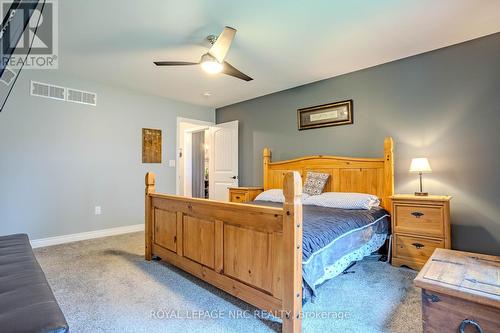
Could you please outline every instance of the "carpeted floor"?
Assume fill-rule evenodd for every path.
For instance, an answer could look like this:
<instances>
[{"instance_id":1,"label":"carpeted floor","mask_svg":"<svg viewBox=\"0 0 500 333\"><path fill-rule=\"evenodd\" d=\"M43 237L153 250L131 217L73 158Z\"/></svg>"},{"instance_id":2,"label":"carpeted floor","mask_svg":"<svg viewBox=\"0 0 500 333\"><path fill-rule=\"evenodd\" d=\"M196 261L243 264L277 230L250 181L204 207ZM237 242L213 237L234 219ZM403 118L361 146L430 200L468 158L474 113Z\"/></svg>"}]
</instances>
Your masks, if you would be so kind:
<instances>
[{"instance_id":1,"label":"carpeted floor","mask_svg":"<svg viewBox=\"0 0 500 333\"><path fill-rule=\"evenodd\" d=\"M160 262L148 262L143 259L143 232L37 249L35 253L45 272L70 326L71 332L128 332L132 333L147 332L239 332L280 332L281 325L266 314L171 266ZM314 304L309 303L304 306L303 332L421 332L421 317L419 291L411 285L416 273L403 268L397 269L379 261L365 260L350 268L348 272L325 283L320 289L320 295Z\"/></svg>"}]
</instances>

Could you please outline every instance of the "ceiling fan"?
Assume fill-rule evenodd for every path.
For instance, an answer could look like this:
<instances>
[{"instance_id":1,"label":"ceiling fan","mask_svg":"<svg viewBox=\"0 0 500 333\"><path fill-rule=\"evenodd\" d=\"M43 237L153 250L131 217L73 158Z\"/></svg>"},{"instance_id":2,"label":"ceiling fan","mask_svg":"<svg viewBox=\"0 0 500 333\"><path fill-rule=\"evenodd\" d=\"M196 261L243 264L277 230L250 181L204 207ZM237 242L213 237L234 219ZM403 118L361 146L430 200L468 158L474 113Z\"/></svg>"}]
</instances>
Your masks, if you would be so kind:
<instances>
[{"instance_id":1,"label":"ceiling fan","mask_svg":"<svg viewBox=\"0 0 500 333\"><path fill-rule=\"evenodd\" d=\"M222 73L247 81L253 80L254 79L241 72L224 60L228 52L236 33L236 29L226 26L220 35L217 37L213 35L209 35L207 39L210 43L212 45L208 52L202 55L199 62L169 61L154 61L154 64L158 66L180 66L199 65L208 73L213 74L222 72Z\"/></svg>"}]
</instances>

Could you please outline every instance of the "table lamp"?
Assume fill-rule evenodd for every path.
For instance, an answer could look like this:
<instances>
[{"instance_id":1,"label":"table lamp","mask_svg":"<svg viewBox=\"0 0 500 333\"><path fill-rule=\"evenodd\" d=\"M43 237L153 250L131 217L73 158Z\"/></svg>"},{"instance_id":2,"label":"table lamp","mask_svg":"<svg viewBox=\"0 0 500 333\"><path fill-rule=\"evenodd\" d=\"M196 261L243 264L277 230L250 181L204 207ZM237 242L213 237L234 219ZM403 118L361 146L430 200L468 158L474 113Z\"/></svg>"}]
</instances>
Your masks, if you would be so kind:
<instances>
[{"instance_id":1,"label":"table lamp","mask_svg":"<svg viewBox=\"0 0 500 333\"><path fill-rule=\"evenodd\" d=\"M422 174L425 173L431 173L432 171L429 162L427 158L413 158L411 162L410 168L409 171L411 173L417 173L419 174L420 182L420 191L415 193L416 196L427 196L428 194L427 192L423 192L422 187Z\"/></svg>"}]
</instances>

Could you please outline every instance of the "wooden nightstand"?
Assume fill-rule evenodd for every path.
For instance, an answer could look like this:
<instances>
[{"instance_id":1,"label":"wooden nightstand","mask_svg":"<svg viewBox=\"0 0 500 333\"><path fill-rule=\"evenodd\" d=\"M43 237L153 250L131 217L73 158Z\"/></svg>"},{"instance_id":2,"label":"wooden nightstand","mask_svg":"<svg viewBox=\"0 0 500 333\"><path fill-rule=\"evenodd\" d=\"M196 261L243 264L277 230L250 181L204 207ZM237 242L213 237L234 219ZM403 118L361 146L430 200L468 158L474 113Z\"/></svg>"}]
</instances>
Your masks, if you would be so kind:
<instances>
[{"instance_id":1,"label":"wooden nightstand","mask_svg":"<svg viewBox=\"0 0 500 333\"><path fill-rule=\"evenodd\" d=\"M246 202L253 201L257 195L264 191L262 187L230 187L229 190L229 201L232 202L242 203Z\"/></svg>"},{"instance_id":2,"label":"wooden nightstand","mask_svg":"<svg viewBox=\"0 0 500 333\"><path fill-rule=\"evenodd\" d=\"M392 201L392 232L393 236L392 247L392 264L395 266L405 265L416 270L420 270L432 254L436 248L451 249L450 214L450 196L435 196L395 195L391 197Z\"/></svg>"}]
</instances>

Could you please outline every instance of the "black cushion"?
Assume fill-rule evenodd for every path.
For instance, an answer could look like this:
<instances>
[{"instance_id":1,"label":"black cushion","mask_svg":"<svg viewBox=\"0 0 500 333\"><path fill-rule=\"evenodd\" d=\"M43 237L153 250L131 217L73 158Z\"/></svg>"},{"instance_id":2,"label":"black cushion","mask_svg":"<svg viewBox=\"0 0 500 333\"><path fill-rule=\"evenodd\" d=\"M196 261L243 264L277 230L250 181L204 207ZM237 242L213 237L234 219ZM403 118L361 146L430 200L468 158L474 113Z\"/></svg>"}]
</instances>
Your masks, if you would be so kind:
<instances>
[{"instance_id":1,"label":"black cushion","mask_svg":"<svg viewBox=\"0 0 500 333\"><path fill-rule=\"evenodd\" d=\"M64 316L55 298L43 272L34 255L27 235L23 234L0 236L0 329L1 333L28 332L51 332L56 333L69 332L68 325Z\"/></svg>"}]
</instances>

